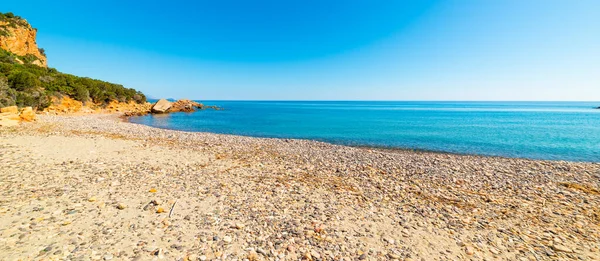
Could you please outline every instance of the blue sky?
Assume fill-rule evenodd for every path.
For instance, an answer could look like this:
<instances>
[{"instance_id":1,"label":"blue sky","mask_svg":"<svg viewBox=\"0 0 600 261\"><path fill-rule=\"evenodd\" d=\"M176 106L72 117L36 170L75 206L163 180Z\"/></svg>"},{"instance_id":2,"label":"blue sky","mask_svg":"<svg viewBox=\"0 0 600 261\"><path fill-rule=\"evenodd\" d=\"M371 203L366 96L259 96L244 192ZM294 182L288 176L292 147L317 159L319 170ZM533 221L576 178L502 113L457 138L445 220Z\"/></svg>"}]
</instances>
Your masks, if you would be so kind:
<instances>
[{"instance_id":1,"label":"blue sky","mask_svg":"<svg viewBox=\"0 0 600 261\"><path fill-rule=\"evenodd\" d=\"M394 0L356 1L268 0L246 1L143 1L47 1L30 0L3 2L0 12L12 12L25 18L38 30L38 44L46 50L50 65L64 72L110 81L140 90L152 97L191 98L195 99L298 100L600 100L600 1L594 0L520 0L404 1Z\"/></svg>"}]
</instances>

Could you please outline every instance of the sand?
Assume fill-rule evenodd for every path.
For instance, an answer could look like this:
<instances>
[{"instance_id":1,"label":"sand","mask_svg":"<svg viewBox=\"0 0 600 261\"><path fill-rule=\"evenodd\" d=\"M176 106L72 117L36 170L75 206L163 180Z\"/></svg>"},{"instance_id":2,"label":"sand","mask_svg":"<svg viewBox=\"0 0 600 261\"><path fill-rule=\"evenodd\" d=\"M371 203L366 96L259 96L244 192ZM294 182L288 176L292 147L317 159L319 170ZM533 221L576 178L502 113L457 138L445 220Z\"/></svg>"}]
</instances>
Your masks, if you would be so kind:
<instances>
[{"instance_id":1,"label":"sand","mask_svg":"<svg viewBox=\"0 0 600 261\"><path fill-rule=\"evenodd\" d=\"M269 139L165 130L124 122L115 115L89 115L85 116L41 116L37 122L0 130L0 260L293 260L600 260L600 164L501 158L424 152L389 151L341 146L306 140Z\"/></svg>"}]
</instances>

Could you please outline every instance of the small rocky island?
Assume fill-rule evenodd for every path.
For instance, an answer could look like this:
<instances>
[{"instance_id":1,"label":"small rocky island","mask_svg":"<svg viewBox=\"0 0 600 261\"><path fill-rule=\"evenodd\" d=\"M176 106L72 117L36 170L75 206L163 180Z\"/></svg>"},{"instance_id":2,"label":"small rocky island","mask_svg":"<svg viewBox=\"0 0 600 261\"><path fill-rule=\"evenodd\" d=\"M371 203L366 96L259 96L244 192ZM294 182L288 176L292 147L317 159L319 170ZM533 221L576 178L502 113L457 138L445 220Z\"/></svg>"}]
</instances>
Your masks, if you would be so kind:
<instances>
[{"instance_id":1,"label":"small rocky island","mask_svg":"<svg viewBox=\"0 0 600 261\"><path fill-rule=\"evenodd\" d=\"M185 99L178 100L175 102L170 102L165 99L161 99L152 106L151 111L153 113L158 113L181 112L193 112L197 109L220 109L215 106L206 106L200 103L191 100Z\"/></svg>"}]
</instances>

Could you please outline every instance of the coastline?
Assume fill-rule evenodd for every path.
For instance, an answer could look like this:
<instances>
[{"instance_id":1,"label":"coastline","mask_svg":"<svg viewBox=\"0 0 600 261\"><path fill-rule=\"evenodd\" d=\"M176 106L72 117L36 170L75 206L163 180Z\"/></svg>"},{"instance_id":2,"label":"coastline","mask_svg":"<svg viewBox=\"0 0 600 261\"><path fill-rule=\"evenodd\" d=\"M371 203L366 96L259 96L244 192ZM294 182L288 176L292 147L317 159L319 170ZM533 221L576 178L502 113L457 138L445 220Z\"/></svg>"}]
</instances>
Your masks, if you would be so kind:
<instances>
[{"instance_id":1,"label":"coastline","mask_svg":"<svg viewBox=\"0 0 600 261\"><path fill-rule=\"evenodd\" d=\"M540 160L560 160L580 162L599 162L600 156L594 146L600 138L600 123L589 103L558 103L536 102L518 105L514 103L503 102L496 104L486 102L449 104L444 103L390 102L383 103L371 102L351 102L330 104L326 102L259 102L222 101L213 103L230 111L222 113L204 112L189 114L179 114L163 119L151 115L130 118L131 122L162 128L177 130L251 136L249 137L310 139L348 146L362 146L378 148L415 149L457 154L494 156ZM497 123L497 116L507 123ZM431 117L439 120L430 121Z\"/></svg>"},{"instance_id":2,"label":"coastline","mask_svg":"<svg viewBox=\"0 0 600 261\"><path fill-rule=\"evenodd\" d=\"M338 146L379 151L386 153L392 153L396 151L400 152L417 153L451 154L449 155L464 156L493 157L504 159L516 159L538 161L547 161L568 162L600 164L600 161L573 160L557 159L531 158L525 157L514 157L495 154L480 154L464 152L455 152L439 150L418 148L397 147L387 146L365 145L356 145L340 143L336 143L325 140L321 140L308 138L286 138L263 136L257 136L233 134L203 131L188 131L156 126L151 126L134 122L129 119L132 117L140 117L138 116L130 116L122 115L118 117L123 122L171 131L176 131L194 133L202 133L219 135L234 136L263 139L293 140L323 143Z\"/></svg>"},{"instance_id":3,"label":"coastline","mask_svg":"<svg viewBox=\"0 0 600 261\"><path fill-rule=\"evenodd\" d=\"M74 116L40 116L39 122L25 124L18 129L0 129L2 154L0 165L5 171L1 174L0 236L5 244L0 259L70 257L89 257L145 260L157 256L195 260L202 256L209 260L216 258L261 260L266 259L365 260L501 259L505 260L556 259L593 259L600 255L600 194L597 181L600 177L600 163L535 160L393 149L352 147L308 140L245 137L225 134L196 133L162 129L120 121L117 114ZM167 217L173 205L174 215Z\"/></svg>"}]
</instances>

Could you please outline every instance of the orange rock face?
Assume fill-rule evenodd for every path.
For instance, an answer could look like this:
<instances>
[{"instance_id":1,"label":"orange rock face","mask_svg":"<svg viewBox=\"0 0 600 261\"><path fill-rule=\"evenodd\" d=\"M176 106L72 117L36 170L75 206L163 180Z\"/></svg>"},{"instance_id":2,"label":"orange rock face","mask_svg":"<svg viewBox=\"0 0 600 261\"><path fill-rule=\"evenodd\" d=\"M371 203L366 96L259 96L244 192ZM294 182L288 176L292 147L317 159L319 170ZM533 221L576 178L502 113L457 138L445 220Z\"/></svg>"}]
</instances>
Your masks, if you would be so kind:
<instances>
[{"instance_id":1,"label":"orange rock face","mask_svg":"<svg viewBox=\"0 0 600 261\"><path fill-rule=\"evenodd\" d=\"M18 123L20 122L20 118L18 114L13 112L3 112L1 113L0 114L0 125L4 125L2 124L5 123L9 121L15 121Z\"/></svg>"},{"instance_id":2,"label":"orange rock face","mask_svg":"<svg viewBox=\"0 0 600 261\"><path fill-rule=\"evenodd\" d=\"M8 22L0 22L0 26L4 26L8 32L8 36L0 36L0 48L1 48L21 56L31 54L37 57L40 61L35 61L32 63L43 67L47 67L47 59L45 55L41 53L37 46L36 39L37 30L33 28L25 22L25 25L18 25L15 27L6 26Z\"/></svg>"},{"instance_id":3,"label":"orange rock face","mask_svg":"<svg viewBox=\"0 0 600 261\"><path fill-rule=\"evenodd\" d=\"M16 126L18 125L20 121L19 120L9 119L0 118L0 127L11 127Z\"/></svg>"},{"instance_id":4,"label":"orange rock face","mask_svg":"<svg viewBox=\"0 0 600 261\"><path fill-rule=\"evenodd\" d=\"M26 107L22 109L21 110L19 116L22 121L26 121L29 122L34 121L36 117L35 113L32 108L33 107Z\"/></svg>"},{"instance_id":5,"label":"orange rock face","mask_svg":"<svg viewBox=\"0 0 600 261\"><path fill-rule=\"evenodd\" d=\"M7 112L3 112L1 113L0 114L0 120L15 120L20 121L20 118L18 114L17 113Z\"/></svg>"},{"instance_id":6,"label":"orange rock face","mask_svg":"<svg viewBox=\"0 0 600 261\"><path fill-rule=\"evenodd\" d=\"M0 126L3 127L9 127L16 126L20 123L20 118L18 114L18 110L17 106L10 106L8 107L0 108Z\"/></svg>"},{"instance_id":7,"label":"orange rock face","mask_svg":"<svg viewBox=\"0 0 600 261\"><path fill-rule=\"evenodd\" d=\"M124 102L113 101L104 107L100 104L94 104L89 102L84 105L82 102L75 100L65 95L62 99L53 98L53 104L46 108L43 112L50 114L74 114L81 113L79 114L98 113L123 113L129 116L134 115L140 115L148 113L151 107L150 103L139 104L132 101L128 103Z\"/></svg>"},{"instance_id":8,"label":"orange rock face","mask_svg":"<svg viewBox=\"0 0 600 261\"><path fill-rule=\"evenodd\" d=\"M14 113L14 114L18 113L18 107L16 106L7 106L9 107L0 108L0 113Z\"/></svg>"},{"instance_id":9,"label":"orange rock face","mask_svg":"<svg viewBox=\"0 0 600 261\"><path fill-rule=\"evenodd\" d=\"M147 113L150 111L151 105L152 104L148 103L139 104L133 101L131 101L128 103L124 102L112 101L106 106L105 110L109 113L120 112L138 114L142 114Z\"/></svg>"},{"instance_id":10,"label":"orange rock face","mask_svg":"<svg viewBox=\"0 0 600 261\"><path fill-rule=\"evenodd\" d=\"M25 121L31 122L35 120L35 113L31 107L27 107L23 108L19 111L16 105L8 107L0 108L0 126L5 127L13 126L17 126L20 122Z\"/></svg>"},{"instance_id":11,"label":"orange rock face","mask_svg":"<svg viewBox=\"0 0 600 261\"><path fill-rule=\"evenodd\" d=\"M76 113L82 111L83 106L84 107L82 102L73 99L67 96L64 96L63 98L59 100L58 98L54 97L52 99L53 104L48 107L44 109L44 112L52 114L57 114Z\"/></svg>"}]
</instances>

